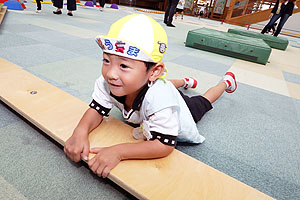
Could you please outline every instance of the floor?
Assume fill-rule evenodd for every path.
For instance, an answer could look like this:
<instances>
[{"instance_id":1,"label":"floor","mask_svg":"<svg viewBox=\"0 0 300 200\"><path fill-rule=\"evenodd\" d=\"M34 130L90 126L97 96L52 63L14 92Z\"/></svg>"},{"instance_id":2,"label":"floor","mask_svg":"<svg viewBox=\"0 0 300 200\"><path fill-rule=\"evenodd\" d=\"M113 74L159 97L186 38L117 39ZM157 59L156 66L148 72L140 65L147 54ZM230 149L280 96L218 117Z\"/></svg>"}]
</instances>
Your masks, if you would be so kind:
<instances>
[{"instance_id":1,"label":"floor","mask_svg":"<svg viewBox=\"0 0 300 200\"><path fill-rule=\"evenodd\" d=\"M214 21L187 16L173 21L177 28L169 28L162 23L163 15L152 13L143 13L151 16L165 28L168 35L169 43L167 52L163 60L168 68L170 78L180 78L192 76L197 79L199 84L196 89L184 91L188 95L200 94L219 82L225 71L233 71L237 76L238 88L234 94L225 94L213 105L214 109L205 115L197 125L200 133L206 137L206 141L200 145L178 145L177 149L277 199L300 200L300 146L300 65L298 60L300 53L300 39L283 36L289 39L289 45L286 51L273 49L268 63L263 65L186 47L184 45L188 30L204 27L225 31L234 26ZM54 9L51 4L42 4L42 13L35 13L36 5L29 1L25 11L8 11L0 27L0 57L18 65L28 71L84 101L90 103L94 82L101 73L101 52L94 40L96 35L107 33L111 24L122 16L133 13L140 13L133 8L120 6L118 10L110 9L108 3L103 13L96 8L78 7L73 17L67 16L65 7L62 15L51 14ZM0 199L132 199L133 197L110 181L93 175L84 163L75 164L67 159L60 146L2 103L0 103L0 186ZM120 112L113 110L111 115L120 119Z\"/></svg>"}]
</instances>

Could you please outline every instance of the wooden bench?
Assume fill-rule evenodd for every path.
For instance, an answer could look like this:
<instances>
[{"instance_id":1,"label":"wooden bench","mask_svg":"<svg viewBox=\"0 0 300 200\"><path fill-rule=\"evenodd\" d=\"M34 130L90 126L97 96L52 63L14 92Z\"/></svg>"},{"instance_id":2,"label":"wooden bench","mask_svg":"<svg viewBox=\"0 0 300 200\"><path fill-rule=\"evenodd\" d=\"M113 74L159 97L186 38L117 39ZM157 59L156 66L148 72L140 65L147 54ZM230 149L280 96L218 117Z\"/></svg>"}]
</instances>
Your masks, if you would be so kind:
<instances>
[{"instance_id":1,"label":"wooden bench","mask_svg":"<svg viewBox=\"0 0 300 200\"><path fill-rule=\"evenodd\" d=\"M3 6L3 4L0 4L0 26L4 18L5 14L7 10L7 6Z\"/></svg>"},{"instance_id":2,"label":"wooden bench","mask_svg":"<svg viewBox=\"0 0 300 200\"><path fill-rule=\"evenodd\" d=\"M218 200L227 199L249 200L258 199L262 200L273 199L265 194L209 166L175 149L169 156L160 159L144 160L133 160L123 161L111 171L109 178L120 186L139 199L169 199L173 200L178 199L214 199ZM0 58L0 99L40 129L63 145L67 139L71 136L73 130L83 114L88 107L88 104L42 80L17 66L5 60ZM116 119L112 117L106 120L89 135L91 147L101 146L100 147L126 142L138 142L132 138L132 129L133 128Z\"/></svg>"}]
</instances>

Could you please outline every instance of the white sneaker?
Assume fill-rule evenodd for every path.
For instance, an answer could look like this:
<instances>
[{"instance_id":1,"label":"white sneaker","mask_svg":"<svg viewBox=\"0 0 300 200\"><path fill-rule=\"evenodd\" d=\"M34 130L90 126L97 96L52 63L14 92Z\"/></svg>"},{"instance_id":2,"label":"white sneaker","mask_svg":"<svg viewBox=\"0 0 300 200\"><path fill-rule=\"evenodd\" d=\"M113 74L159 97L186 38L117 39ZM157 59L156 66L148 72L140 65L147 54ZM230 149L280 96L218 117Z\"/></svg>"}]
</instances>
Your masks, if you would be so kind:
<instances>
[{"instance_id":1,"label":"white sneaker","mask_svg":"<svg viewBox=\"0 0 300 200\"><path fill-rule=\"evenodd\" d=\"M102 13L103 12L103 8L101 7L99 7L99 9Z\"/></svg>"},{"instance_id":2,"label":"white sneaker","mask_svg":"<svg viewBox=\"0 0 300 200\"><path fill-rule=\"evenodd\" d=\"M36 13L41 13L43 11L40 10L36 10Z\"/></svg>"},{"instance_id":3,"label":"white sneaker","mask_svg":"<svg viewBox=\"0 0 300 200\"><path fill-rule=\"evenodd\" d=\"M185 83L183 87L186 89L191 88L196 88L197 86L197 82L194 78L188 77L190 78L186 78L182 79L186 82Z\"/></svg>"},{"instance_id":4,"label":"white sneaker","mask_svg":"<svg viewBox=\"0 0 300 200\"><path fill-rule=\"evenodd\" d=\"M235 76L232 72L228 72L223 76L223 80L227 86L228 87L224 90L228 93L233 93L237 88L237 86Z\"/></svg>"}]
</instances>

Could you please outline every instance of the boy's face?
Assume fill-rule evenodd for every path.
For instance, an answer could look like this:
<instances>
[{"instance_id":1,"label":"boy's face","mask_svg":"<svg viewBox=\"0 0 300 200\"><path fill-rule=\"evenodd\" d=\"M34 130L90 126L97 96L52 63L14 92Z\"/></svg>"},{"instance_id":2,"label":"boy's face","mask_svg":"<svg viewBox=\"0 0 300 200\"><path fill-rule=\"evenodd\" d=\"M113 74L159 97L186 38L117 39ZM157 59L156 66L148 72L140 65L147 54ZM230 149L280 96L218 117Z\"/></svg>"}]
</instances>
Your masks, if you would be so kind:
<instances>
[{"instance_id":1,"label":"boy's face","mask_svg":"<svg viewBox=\"0 0 300 200\"><path fill-rule=\"evenodd\" d=\"M145 84L147 84L149 80L151 70L146 71L146 66L144 62L127 58L120 56L111 54L103 53L103 59L102 74L104 78L108 84L112 93L116 96L137 95Z\"/></svg>"}]
</instances>

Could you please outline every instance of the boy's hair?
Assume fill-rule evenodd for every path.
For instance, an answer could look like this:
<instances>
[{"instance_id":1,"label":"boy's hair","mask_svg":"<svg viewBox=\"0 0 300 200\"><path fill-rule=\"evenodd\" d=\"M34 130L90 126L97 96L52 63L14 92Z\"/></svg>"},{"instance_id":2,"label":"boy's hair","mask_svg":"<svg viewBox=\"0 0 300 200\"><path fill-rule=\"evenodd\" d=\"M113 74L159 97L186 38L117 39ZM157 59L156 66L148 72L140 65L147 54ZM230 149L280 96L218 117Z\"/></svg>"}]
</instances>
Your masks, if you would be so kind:
<instances>
[{"instance_id":1,"label":"boy's hair","mask_svg":"<svg viewBox=\"0 0 300 200\"><path fill-rule=\"evenodd\" d=\"M109 32L107 36L100 35L96 37L96 41L103 51L104 52L125 57L146 62L150 62L155 63L161 62L163 56L166 51L167 47L167 36L165 31L160 24L150 17L142 14L135 14L131 15L128 15L120 19L111 25Z\"/></svg>"},{"instance_id":2,"label":"boy's hair","mask_svg":"<svg viewBox=\"0 0 300 200\"><path fill-rule=\"evenodd\" d=\"M146 71L148 72L155 64L156 66L156 63L150 62L144 62L146 66Z\"/></svg>"}]
</instances>

